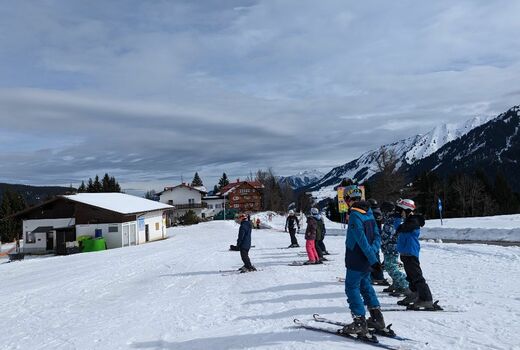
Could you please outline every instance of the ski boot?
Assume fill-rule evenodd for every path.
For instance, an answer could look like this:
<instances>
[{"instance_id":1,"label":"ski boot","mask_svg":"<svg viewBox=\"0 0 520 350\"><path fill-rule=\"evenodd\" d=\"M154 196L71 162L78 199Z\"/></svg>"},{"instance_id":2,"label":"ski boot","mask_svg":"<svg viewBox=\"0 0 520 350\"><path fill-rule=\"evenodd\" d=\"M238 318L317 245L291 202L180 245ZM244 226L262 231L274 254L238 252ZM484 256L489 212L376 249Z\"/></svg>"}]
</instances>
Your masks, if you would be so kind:
<instances>
[{"instance_id":1,"label":"ski boot","mask_svg":"<svg viewBox=\"0 0 520 350\"><path fill-rule=\"evenodd\" d=\"M256 267L252 265L250 266L252 267L248 268L249 273L250 272L257 271Z\"/></svg>"},{"instance_id":2,"label":"ski boot","mask_svg":"<svg viewBox=\"0 0 520 350\"><path fill-rule=\"evenodd\" d=\"M381 330L385 329L385 322L381 311L379 307L375 308L373 308L369 309L370 315L370 316L367 321L367 327L370 329Z\"/></svg>"},{"instance_id":3,"label":"ski boot","mask_svg":"<svg viewBox=\"0 0 520 350\"><path fill-rule=\"evenodd\" d=\"M327 261L330 259L328 259L324 257L323 257L319 260L323 261Z\"/></svg>"},{"instance_id":4,"label":"ski boot","mask_svg":"<svg viewBox=\"0 0 520 350\"><path fill-rule=\"evenodd\" d=\"M317 264L323 264L323 263L322 259L318 260L314 263Z\"/></svg>"},{"instance_id":5,"label":"ski boot","mask_svg":"<svg viewBox=\"0 0 520 350\"><path fill-rule=\"evenodd\" d=\"M370 336L366 321L365 316L353 316L353 322L350 324L345 325L340 331L341 333L348 334L355 334L359 337L363 337L367 338Z\"/></svg>"},{"instance_id":6,"label":"ski boot","mask_svg":"<svg viewBox=\"0 0 520 350\"><path fill-rule=\"evenodd\" d=\"M308 260L310 261L306 261L302 264L305 265L310 265L318 263L315 261Z\"/></svg>"},{"instance_id":7,"label":"ski boot","mask_svg":"<svg viewBox=\"0 0 520 350\"><path fill-rule=\"evenodd\" d=\"M398 301L396 305L407 306L414 303L418 297L416 293L410 291L410 293L403 299Z\"/></svg>"},{"instance_id":8,"label":"ski boot","mask_svg":"<svg viewBox=\"0 0 520 350\"><path fill-rule=\"evenodd\" d=\"M385 279L381 279L383 280L372 280L372 285L391 286L390 285L390 283Z\"/></svg>"},{"instance_id":9,"label":"ski boot","mask_svg":"<svg viewBox=\"0 0 520 350\"><path fill-rule=\"evenodd\" d=\"M412 293L408 288L396 288L393 292L389 293L390 296L397 297L401 297L409 295Z\"/></svg>"},{"instance_id":10,"label":"ski boot","mask_svg":"<svg viewBox=\"0 0 520 350\"><path fill-rule=\"evenodd\" d=\"M381 291L387 293L391 293L393 292L397 289L394 284L392 284L386 288L385 288Z\"/></svg>"},{"instance_id":11,"label":"ski boot","mask_svg":"<svg viewBox=\"0 0 520 350\"><path fill-rule=\"evenodd\" d=\"M244 265L238 269L238 271L243 272L247 270L246 266Z\"/></svg>"}]
</instances>

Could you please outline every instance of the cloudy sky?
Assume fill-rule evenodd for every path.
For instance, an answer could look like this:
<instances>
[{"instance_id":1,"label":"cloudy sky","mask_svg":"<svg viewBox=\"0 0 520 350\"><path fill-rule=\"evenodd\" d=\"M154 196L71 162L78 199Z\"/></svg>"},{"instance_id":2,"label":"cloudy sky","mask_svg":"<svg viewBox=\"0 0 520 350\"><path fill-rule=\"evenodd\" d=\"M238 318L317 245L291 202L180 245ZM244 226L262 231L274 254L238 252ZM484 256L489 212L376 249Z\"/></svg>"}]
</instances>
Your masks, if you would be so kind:
<instances>
[{"instance_id":1,"label":"cloudy sky","mask_svg":"<svg viewBox=\"0 0 520 350\"><path fill-rule=\"evenodd\" d=\"M377 146L423 132L443 122L459 122L475 116L495 115L520 102L520 1L502 1L327 1L293 0L267 1L53 0L18 1L0 0L0 182L39 184L77 184L83 179L107 172L116 176L125 188L154 189L191 179L196 170L210 187L224 170L233 178L242 177L259 168L272 167L277 174L288 175L307 169L329 170Z\"/></svg>"}]
</instances>

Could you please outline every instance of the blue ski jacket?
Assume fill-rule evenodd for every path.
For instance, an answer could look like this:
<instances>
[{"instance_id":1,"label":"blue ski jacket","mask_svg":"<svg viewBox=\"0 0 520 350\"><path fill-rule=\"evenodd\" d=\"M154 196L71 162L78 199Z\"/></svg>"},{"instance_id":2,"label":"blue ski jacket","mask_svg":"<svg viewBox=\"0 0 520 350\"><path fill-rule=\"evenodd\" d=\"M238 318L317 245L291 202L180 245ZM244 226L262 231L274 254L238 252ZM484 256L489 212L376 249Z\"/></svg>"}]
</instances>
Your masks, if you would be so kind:
<instances>
[{"instance_id":1,"label":"blue ski jacket","mask_svg":"<svg viewBox=\"0 0 520 350\"><path fill-rule=\"evenodd\" d=\"M366 202L356 202L350 210L349 219L346 237L346 242L345 265L347 269L362 272L367 272L371 271L370 266L378 261L377 255L380 249L381 239L374 217L371 210Z\"/></svg>"},{"instance_id":2,"label":"blue ski jacket","mask_svg":"<svg viewBox=\"0 0 520 350\"><path fill-rule=\"evenodd\" d=\"M243 220L240 224L239 232L237 242L237 247L244 250L249 250L251 246L251 238L252 226L251 221L247 220Z\"/></svg>"},{"instance_id":3,"label":"blue ski jacket","mask_svg":"<svg viewBox=\"0 0 520 350\"><path fill-rule=\"evenodd\" d=\"M397 235L396 233L397 229L401 224L403 220L399 213L391 213L384 216L383 222L383 226L381 234L381 248L384 254L398 255L399 253L397 249Z\"/></svg>"},{"instance_id":4,"label":"blue ski jacket","mask_svg":"<svg viewBox=\"0 0 520 350\"><path fill-rule=\"evenodd\" d=\"M419 240L420 232L420 227L424 226L425 222L423 215L411 215L404 220L404 221L397 229L397 246L398 252L402 255L410 255L419 258L420 246Z\"/></svg>"}]
</instances>

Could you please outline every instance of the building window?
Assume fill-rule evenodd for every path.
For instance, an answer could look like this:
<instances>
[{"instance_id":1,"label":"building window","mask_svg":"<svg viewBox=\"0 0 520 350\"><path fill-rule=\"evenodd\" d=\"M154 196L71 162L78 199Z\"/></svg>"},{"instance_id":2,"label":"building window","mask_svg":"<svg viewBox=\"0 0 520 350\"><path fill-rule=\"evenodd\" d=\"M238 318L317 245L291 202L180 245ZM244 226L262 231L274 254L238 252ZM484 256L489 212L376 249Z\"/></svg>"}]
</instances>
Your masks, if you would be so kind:
<instances>
[{"instance_id":1,"label":"building window","mask_svg":"<svg viewBox=\"0 0 520 350\"><path fill-rule=\"evenodd\" d=\"M212 204L208 204L208 209L213 209L213 205Z\"/></svg>"},{"instance_id":2,"label":"building window","mask_svg":"<svg viewBox=\"0 0 520 350\"><path fill-rule=\"evenodd\" d=\"M35 243L36 241L35 234L33 232L27 231L26 234L26 243Z\"/></svg>"},{"instance_id":3,"label":"building window","mask_svg":"<svg viewBox=\"0 0 520 350\"><path fill-rule=\"evenodd\" d=\"M189 204L194 204L195 202L196 201L192 198L188 199L188 201Z\"/></svg>"},{"instance_id":4,"label":"building window","mask_svg":"<svg viewBox=\"0 0 520 350\"><path fill-rule=\"evenodd\" d=\"M234 208L239 208L240 207L239 204L234 204Z\"/></svg>"},{"instance_id":5,"label":"building window","mask_svg":"<svg viewBox=\"0 0 520 350\"><path fill-rule=\"evenodd\" d=\"M155 230L158 231L159 231L160 227L160 225L157 221L157 223L155 223Z\"/></svg>"},{"instance_id":6,"label":"building window","mask_svg":"<svg viewBox=\"0 0 520 350\"><path fill-rule=\"evenodd\" d=\"M116 232L117 234L118 230L118 226L109 226L108 231L109 233L114 232Z\"/></svg>"},{"instance_id":7,"label":"building window","mask_svg":"<svg viewBox=\"0 0 520 350\"><path fill-rule=\"evenodd\" d=\"M166 204L173 205L173 200L168 200L168 203Z\"/></svg>"},{"instance_id":8,"label":"building window","mask_svg":"<svg viewBox=\"0 0 520 350\"><path fill-rule=\"evenodd\" d=\"M233 199L234 200L239 200L239 197L238 196L234 196Z\"/></svg>"},{"instance_id":9,"label":"building window","mask_svg":"<svg viewBox=\"0 0 520 350\"><path fill-rule=\"evenodd\" d=\"M215 204L215 209L220 209L221 208L221 204Z\"/></svg>"}]
</instances>

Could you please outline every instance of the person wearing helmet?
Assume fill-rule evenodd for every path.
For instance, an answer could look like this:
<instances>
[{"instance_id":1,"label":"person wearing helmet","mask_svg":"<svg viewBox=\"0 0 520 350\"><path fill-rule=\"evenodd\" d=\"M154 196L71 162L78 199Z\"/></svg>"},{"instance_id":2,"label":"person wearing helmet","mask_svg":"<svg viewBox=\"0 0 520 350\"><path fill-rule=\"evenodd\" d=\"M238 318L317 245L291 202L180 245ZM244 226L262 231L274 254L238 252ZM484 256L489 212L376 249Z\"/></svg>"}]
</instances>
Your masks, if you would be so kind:
<instances>
[{"instance_id":1,"label":"person wearing helmet","mask_svg":"<svg viewBox=\"0 0 520 350\"><path fill-rule=\"evenodd\" d=\"M288 248L294 248L299 247L298 240L297 242L296 233L298 229L299 232L300 228L299 221L293 210L289 210L289 214L286 220L285 228L285 232L289 231L291 242L291 243ZM296 229L297 226L297 230Z\"/></svg>"},{"instance_id":2,"label":"person wearing helmet","mask_svg":"<svg viewBox=\"0 0 520 350\"><path fill-rule=\"evenodd\" d=\"M416 207L414 201L410 199L401 199L397 201L396 205L402 216L403 222L397 229L397 248L406 273L406 278L409 283L409 289L415 293L398 302L399 305L405 305L412 310L434 310L439 309L433 303L433 299L430 289L423 276L419 261L420 243L419 244L420 229L425 223L424 217L419 214L414 214Z\"/></svg>"},{"instance_id":3,"label":"person wearing helmet","mask_svg":"<svg viewBox=\"0 0 520 350\"><path fill-rule=\"evenodd\" d=\"M355 334L359 337L370 338L369 328L381 330L385 329L385 323L377 296L371 283L370 273L374 270L381 270L382 268L377 258L380 247L380 237L378 228L369 203L361 200L362 194L361 189L355 185L347 186L345 199L349 208L349 219L346 237L346 243L345 264L346 268L345 291L350 310L354 321L346 326L340 331L349 334ZM366 321L366 315L365 304L370 312L370 318Z\"/></svg>"},{"instance_id":4,"label":"person wearing helmet","mask_svg":"<svg viewBox=\"0 0 520 350\"><path fill-rule=\"evenodd\" d=\"M315 215L319 214L318 208L311 208L311 214L307 218L307 225L305 234L306 244L306 249L308 256L308 261L303 264L315 264L322 263L319 258L318 254L315 247L315 243L317 231L317 226L318 224Z\"/></svg>"},{"instance_id":5,"label":"person wearing helmet","mask_svg":"<svg viewBox=\"0 0 520 350\"><path fill-rule=\"evenodd\" d=\"M377 200L371 198L367 200L367 201L371 209L373 214L376 221L376 225L381 233L383 216ZM378 271L372 271L371 274L372 284L376 285L389 286L389 282L385 279L384 274L382 269ZM379 250L376 255L380 263Z\"/></svg>"},{"instance_id":6,"label":"person wearing helmet","mask_svg":"<svg viewBox=\"0 0 520 350\"><path fill-rule=\"evenodd\" d=\"M400 271L398 261L399 257L399 253L397 249L397 236L396 231L403 220L400 211L397 211L395 206L392 202L386 201L381 204L381 209L383 217L383 227L381 233L381 246L384 257L384 268L392 279L392 284L390 287L383 289L383 292L389 292L393 296L408 296L413 294L409 289L405 274Z\"/></svg>"},{"instance_id":7,"label":"person wearing helmet","mask_svg":"<svg viewBox=\"0 0 520 350\"><path fill-rule=\"evenodd\" d=\"M241 273L247 272L256 271L256 268L252 265L248 254L251 247L251 238L252 226L251 222L246 214L241 214L239 217L240 224L238 237L237 242L237 247L240 251L241 258L244 264L240 269L239 269Z\"/></svg>"}]
</instances>

